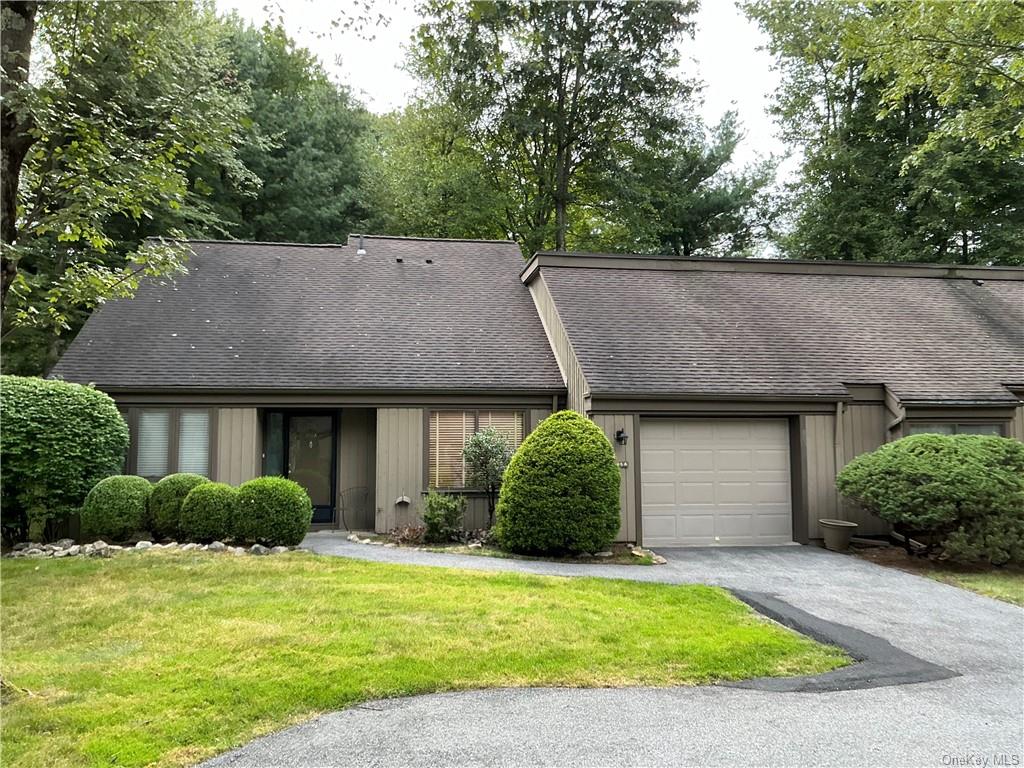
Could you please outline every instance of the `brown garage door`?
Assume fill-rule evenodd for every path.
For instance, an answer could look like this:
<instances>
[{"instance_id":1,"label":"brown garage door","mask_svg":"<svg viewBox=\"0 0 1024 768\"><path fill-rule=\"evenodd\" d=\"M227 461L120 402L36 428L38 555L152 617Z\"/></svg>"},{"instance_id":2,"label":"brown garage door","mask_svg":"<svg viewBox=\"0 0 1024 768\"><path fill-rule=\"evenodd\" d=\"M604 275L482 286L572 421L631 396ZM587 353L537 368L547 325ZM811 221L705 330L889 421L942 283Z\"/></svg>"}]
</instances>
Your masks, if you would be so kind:
<instances>
[{"instance_id":1,"label":"brown garage door","mask_svg":"<svg viewBox=\"0 0 1024 768\"><path fill-rule=\"evenodd\" d=\"M788 423L784 420L762 419L648 419L641 419L642 532L644 545L655 547L695 545L765 545L784 544L792 542L792 517Z\"/></svg>"}]
</instances>

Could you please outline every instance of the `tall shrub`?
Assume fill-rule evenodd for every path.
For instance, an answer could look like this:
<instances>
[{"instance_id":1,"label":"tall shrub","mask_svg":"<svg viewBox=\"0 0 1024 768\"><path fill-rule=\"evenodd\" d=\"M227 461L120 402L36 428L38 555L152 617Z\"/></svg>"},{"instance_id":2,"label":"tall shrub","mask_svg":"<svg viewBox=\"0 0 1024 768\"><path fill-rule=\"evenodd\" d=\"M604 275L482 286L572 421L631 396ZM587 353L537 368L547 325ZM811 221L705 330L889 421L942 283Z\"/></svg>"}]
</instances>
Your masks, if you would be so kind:
<instances>
[{"instance_id":1,"label":"tall shrub","mask_svg":"<svg viewBox=\"0 0 1024 768\"><path fill-rule=\"evenodd\" d=\"M93 388L66 382L4 375L0 379L0 399L2 487L3 524L7 538L41 538L70 513L80 508L86 496L97 482L122 470L129 439L128 427L110 396Z\"/></svg>"},{"instance_id":2,"label":"tall shrub","mask_svg":"<svg viewBox=\"0 0 1024 768\"><path fill-rule=\"evenodd\" d=\"M994 563L1024 562L1024 443L1001 437L974 435L951 436L925 434L906 437L855 458L837 476L837 486L841 493L883 519L892 522L897 531L907 536L926 534L937 540L950 557L963 560L984 559Z\"/></svg>"},{"instance_id":3,"label":"tall shrub","mask_svg":"<svg viewBox=\"0 0 1024 768\"><path fill-rule=\"evenodd\" d=\"M547 418L526 439L513 456L506 471L497 506L496 537L502 548L529 553L575 553L600 551L611 544L619 528L619 471L611 444L597 425L574 411L561 411Z\"/></svg>"},{"instance_id":4,"label":"tall shrub","mask_svg":"<svg viewBox=\"0 0 1024 768\"><path fill-rule=\"evenodd\" d=\"M466 443L463 452L470 483L475 487L487 491L489 524L493 526L497 493L502 481L503 476L512 455L512 447L506 436L493 427L488 427L472 435Z\"/></svg>"}]
</instances>

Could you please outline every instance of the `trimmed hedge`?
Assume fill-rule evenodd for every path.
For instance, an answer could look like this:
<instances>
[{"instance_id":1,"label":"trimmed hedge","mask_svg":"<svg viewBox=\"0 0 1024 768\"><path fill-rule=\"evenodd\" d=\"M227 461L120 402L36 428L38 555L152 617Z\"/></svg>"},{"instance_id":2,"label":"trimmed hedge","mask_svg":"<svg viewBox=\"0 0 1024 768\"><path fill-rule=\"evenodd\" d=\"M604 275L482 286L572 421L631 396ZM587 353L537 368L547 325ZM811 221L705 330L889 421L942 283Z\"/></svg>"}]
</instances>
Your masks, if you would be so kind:
<instances>
[{"instance_id":1,"label":"trimmed hedge","mask_svg":"<svg viewBox=\"0 0 1024 768\"><path fill-rule=\"evenodd\" d=\"M252 540L268 546L294 546L299 544L308 532L313 512L310 498L304 488L294 481L279 477L268 476L247 481L238 488L238 523L236 531L237 538Z\"/></svg>"},{"instance_id":2,"label":"trimmed hedge","mask_svg":"<svg viewBox=\"0 0 1024 768\"><path fill-rule=\"evenodd\" d=\"M940 541L946 555L959 560L983 559L993 563L1024 562L1024 443L1007 438L991 436L922 434L906 437L855 458L837 476L837 487L841 493L883 519L892 522L897 531L906 535L927 535Z\"/></svg>"},{"instance_id":3,"label":"trimmed hedge","mask_svg":"<svg viewBox=\"0 0 1024 768\"><path fill-rule=\"evenodd\" d=\"M504 476L497 508L495 535L502 548L523 553L552 554L604 551L612 542L619 529L619 497L620 475L612 446L598 425L573 411L561 411L545 419L526 439L513 456Z\"/></svg>"},{"instance_id":4,"label":"trimmed hedge","mask_svg":"<svg viewBox=\"0 0 1024 768\"><path fill-rule=\"evenodd\" d=\"M206 477L191 473L177 473L166 476L156 483L150 500L149 515L154 535L159 538L178 538L183 535L180 526L180 519L182 503L190 492L199 485L210 482Z\"/></svg>"},{"instance_id":5,"label":"trimmed hedge","mask_svg":"<svg viewBox=\"0 0 1024 768\"><path fill-rule=\"evenodd\" d=\"M227 483L207 482L195 486L187 495L181 505L179 527L182 537L194 542L208 543L215 540L224 541L234 538L237 521L238 499L238 491Z\"/></svg>"},{"instance_id":6,"label":"trimmed hedge","mask_svg":"<svg viewBox=\"0 0 1024 768\"><path fill-rule=\"evenodd\" d=\"M59 522L80 508L87 495L100 480L122 471L129 440L128 427L110 396L93 388L61 381L4 375L0 379L0 419L3 425L1 446L3 523L12 538L42 540L48 522Z\"/></svg>"},{"instance_id":7,"label":"trimmed hedge","mask_svg":"<svg viewBox=\"0 0 1024 768\"><path fill-rule=\"evenodd\" d=\"M145 478L127 475L117 475L103 479L89 492L81 511L81 528L83 538L101 538L111 541L123 541L144 528L147 520L147 505L154 486Z\"/></svg>"}]
</instances>

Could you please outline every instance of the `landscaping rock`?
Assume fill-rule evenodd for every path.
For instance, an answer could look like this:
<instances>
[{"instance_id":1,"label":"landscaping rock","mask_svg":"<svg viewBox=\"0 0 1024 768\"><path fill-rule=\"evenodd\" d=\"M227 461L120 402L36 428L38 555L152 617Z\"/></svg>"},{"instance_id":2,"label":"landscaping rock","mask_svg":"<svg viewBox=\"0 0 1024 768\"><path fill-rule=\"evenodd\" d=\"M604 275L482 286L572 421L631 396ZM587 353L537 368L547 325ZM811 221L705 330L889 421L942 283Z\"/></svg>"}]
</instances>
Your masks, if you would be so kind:
<instances>
[{"instance_id":1,"label":"landscaping rock","mask_svg":"<svg viewBox=\"0 0 1024 768\"><path fill-rule=\"evenodd\" d=\"M126 540L130 544L136 544L142 541L148 541L152 543L154 537L151 532L143 531L138 531Z\"/></svg>"},{"instance_id":2,"label":"landscaping rock","mask_svg":"<svg viewBox=\"0 0 1024 768\"><path fill-rule=\"evenodd\" d=\"M207 547L208 551L221 552L227 549L226 545L222 542L218 541L213 541Z\"/></svg>"},{"instance_id":3,"label":"landscaping rock","mask_svg":"<svg viewBox=\"0 0 1024 768\"><path fill-rule=\"evenodd\" d=\"M98 541L93 542L92 546L93 550L100 550L108 548L109 545L105 541L101 540L96 540Z\"/></svg>"},{"instance_id":4,"label":"landscaping rock","mask_svg":"<svg viewBox=\"0 0 1024 768\"><path fill-rule=\"evenodd\" d=\"M388 542L384 544L385 549L386 548L393 548L398 547L396 546L398 545L393 542Z\"/></svg>"},{"instance_id":5,"label":"landscaping rock","mask_svg":"<svg viewBox=\"0 0 1024 768\"><path fill-rule=\"evenodd\" d=\"M231 547L230 550L231 554L236 555L244 555L247 553L245 548L237 546L235 547Z\"/></svg>"},{"instance_id":6,"label":"landscaping rock","mask_svg":"<svg viewBox=\"0 0 1024 768\"><path fill-rule=\"evenodd\" d=\"M169 542L164 544L164 548L167 549L177 549L180 545L176 542Z\"/></svg>"},{"instance_id":7,"label":"landscaping rock","mask_svg":"<svg viewBox=\"0 0 1024 768\"><path fill-rule=\"evenodd\" d=\"M286 546L276 546L270 549L270 554L275 555L284 553L289 551L289 548Z\"/></svg>"},{"instance_id":8,"label":"landscaping rock","mask_svg":"<svg viewBox=\"0 0 1024 768\"><path fill-rule=\"evenodd\" d=\"M135 543L135 549L139 550L143 550L148 549L153 547L153 543L151 541L143 540Z\"/></svg>"},{"instance_id":9,"label":"landscaping rock","mask_svg":"<svg viewBox=\"0 0 1024 768\"><path fill-rule=\"evenodd\" d=\"M353 533L347 536L347 540L351 542L357 542L357 543L361 541L358 535Z\"/></svg>"},{"instance_id":10,"label":"landscaping rock","mask_svg":"<svg viewBox=\"0 0 1024 768\"><path fill-rule=\"evenodd\" d=\"M607 551L596 552L593 557L602 558L609 558L614 556L614 552L605 550Z\"/></svg>"},{"instance_id":11,"label":"landscaping rock","mask_svg":"<svg viewBox=\"0 0 1024 768\"><path fill-rule=\"evenodd\" d=\"M13 551L23 551L34 547L38 547L38 545L30 542L19 542L12 547Z\"/></svg>"},{"instance_id":12,"label":"landscaping rock","mask_svg":"<svg viewBox=\"0 0 1024 768\"><path fill-rule=\"evenodd\" d=\"M24 550L24 555L28 557L42 557L46 554L42 548L34 546L28 549Z\"/></svg>"},{"instance_id":13,"label":"landscaping rock","mask_svg":"<svg viewBox=\"0 0 1024 768\"><path fill-rule=\"evenodd\" d=\"M190 542L180 546L181 551L191 551L202 548L200 544L192 542Z\"/></svg>"},{"instance_id":14,"label":"landscaping rock","mask_svg":"<svg viewBox=\"0 0 1024 768\"><path fill-rule=\"evenodd\" d=\"M663 557L659 555L653 555L653 564L666 564L667 560Z\"/></svg>"},{"instance_id":15,"label":"landscaping rock","mask_svg":"<svg viewBox=\"0 0 1024 768\"><path fill-rule=\"evenodd\" d=\"M67 551L70 556L76 556L80 554L81 550L81 546L77 545L74 545L67 550Z\"/></svg>"},{"instance_id":16,"label":"landscaping rock","mask_svg":"<svg viewBox=\"0 0 1024 768\"><path fill-rule=\"evenodd\" d=\"M266 555L270 553L269 549L259 544L254 544L249 550L249 554L254 555L261 556Z\"/></svg>"},{"instance_id":17,"label":"landscaping rock","mask_svg":"<svg viewBox=\"0 0 1024 768\"><path fill-rule=\"evenodd\" d=\"M62 558L68 556L69 551L64 549L58 549L53 551L51 556L55 558Z\"/></svg>"},{"instance_id":18,"label":"landscaping rock","mask_svg":"<svg viewBox=\"0 0 1024 768\"><path fill-rule=\"evenodd\" d=\"M63 550L67 550L71 548L75 545L75 541L70 538L63 538L53 543L59 549Z\"/></svg>"},{"instance_id":19,"label":"landscaping rock","mask_svg":"<svg viewBox=\"0 0 1024 768\"><path fill-rule=\"evenodd\" d=\"M482 543L478 542L472 542L468 544L468 548L471 549L478 549L483 547Z\"/></svg>"}]
</instances>

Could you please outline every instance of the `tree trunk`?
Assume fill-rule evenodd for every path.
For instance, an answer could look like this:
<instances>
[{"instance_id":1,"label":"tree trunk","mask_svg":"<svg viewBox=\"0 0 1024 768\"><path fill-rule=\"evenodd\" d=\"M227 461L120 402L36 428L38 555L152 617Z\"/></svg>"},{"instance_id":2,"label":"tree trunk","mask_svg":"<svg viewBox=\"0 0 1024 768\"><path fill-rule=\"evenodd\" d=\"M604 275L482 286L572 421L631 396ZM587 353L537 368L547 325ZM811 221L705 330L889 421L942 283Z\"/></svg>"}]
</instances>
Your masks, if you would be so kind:
<instances>
[{"instance_id":1,"label":"tree trunk","mask_svg":"<svg viewBox=\"0 0 1024 768\"><path fill-rule=\"evenodd\" d=\"M24 89L28 87L29 67L38 2L4 0L0 5L3 32L2 73L0 84L3 100L0 110L0 127L2 134L0 145L0 236L3 244L2 265L0 269L0 305L5 306L9 288L17 274L17 261L8 250L17 239L17 195L22 164L34 140L28 133L33 121L24 103Z\"/></svg>"}]
</instances>

